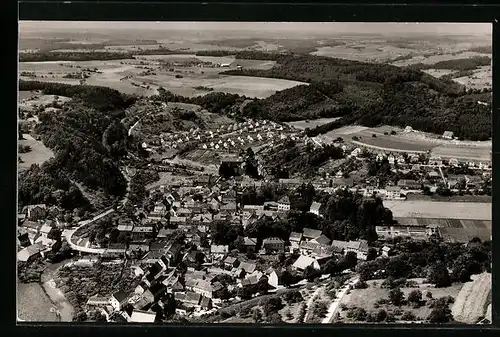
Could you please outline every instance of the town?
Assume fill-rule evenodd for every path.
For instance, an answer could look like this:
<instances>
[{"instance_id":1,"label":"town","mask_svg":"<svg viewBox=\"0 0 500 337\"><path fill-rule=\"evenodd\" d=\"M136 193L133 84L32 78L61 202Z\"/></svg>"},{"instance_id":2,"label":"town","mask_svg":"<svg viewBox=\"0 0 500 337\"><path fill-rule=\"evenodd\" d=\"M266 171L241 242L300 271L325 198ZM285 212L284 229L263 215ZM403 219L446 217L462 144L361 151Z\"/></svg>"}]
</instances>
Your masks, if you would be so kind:
<instances>
[{"instance_id":1,"label":"town","mask_svg":"<svg viewBox=\"0 0 500 337\"><path fill-rule=\"evenodd\" d=\"M86 298L77 317L81 317L97 310L107 321L124 322L156 322L166 317L165 313L191 318L228 314L228 308L242 307L253 298L275 298L272 294L296 294L297 290L309 286L314 279L326 279L332 260L352 263L339 273L349 276L344 282L349 288L356 287L359 278L354 270L355 265L381 257L389 257L398 239L407 238L426 241L433 240L467 244L476 237L486 241L491 240L491 228L452 228L442 226L440 219L419 223L418 218L378 219L374 227L377 239L369 241L359 238L352 240L337 240L320 222L330 212L323 196L348 195L383 200L404 200L420 195L491 195L491 162L462 161L431 156L376 152L338 140L334 144L345 153L346 160L364 166L369 170L386 170L403 178L396 182L389 181L382 185L377 175L353 179L348 169L320 173L315 179L292 178L269 180L270 175L263 171L266 163L257 164L257 175L261 179L254 179L245 174L251 165L238 152L250 145L260 147L265 136L273 147L273 142L302 142L321 149L321 142L287 126L267 121L248 121L200 134L200 130L166 135L166 141L157 146L142 145L151 152L175 147L178 140L183 142L190 137L198 139L200 149L228 149L220 155L219 175L200 172L196 175L171 177L168 182L150 189L142 205L133 205L131 217L119 217L120 206L105 211L90 219L68 223L58 217L58 211L43 204L27 206L19 216L18 260L27 263L37 259L52 258L63 240L68 244L67 248L76 254L73 265L120 264L134 272L134 286L111 293L100 293ZM251 203L267 190L282 196L265 202ZM339 309L333 301L324 316L331 320ZM159 170L166 165L152 160L148 167ZM245 131L246 138L227 135L239 130ZM289 322L297 322L300 317L294 317ZM246 152L253 152L249 146ZM314 311L306 306L304 310Z\"/></svg>"},{"instance_id":2,"label":"town","mask_svg":"<svg viewBox=\"0 0 500 337\"><path fill-rule=\"evenodd\" d=\"M72 51L72 43L86 50L83 43L48 40L42 49L26 47L21 56L19 90L17 258L18 321L94 322L131 324L248 323L277 324L394 323L453 323L486 324L491 323L492 205L491 90L485 81L465 86L454 79L491 72L491 59L482 55L485 47L473 44L462 51L446 39L446 54L430 44L425 65L410 53L404 56L383 52L377 62L317 55L313 51L329 48L367 57L361 50L403 43L360 39L363 49L342 37L342 45L330 40L294 44L284 39L274 52L255 47L228 49L213 41L171 51L159 42L134 40L120 50L123 40L94 43L88 51ZM456 72L443 79L432 72L445 66ZM451 60L432 62L434 56Z\"/></svg>"}]
</instances>

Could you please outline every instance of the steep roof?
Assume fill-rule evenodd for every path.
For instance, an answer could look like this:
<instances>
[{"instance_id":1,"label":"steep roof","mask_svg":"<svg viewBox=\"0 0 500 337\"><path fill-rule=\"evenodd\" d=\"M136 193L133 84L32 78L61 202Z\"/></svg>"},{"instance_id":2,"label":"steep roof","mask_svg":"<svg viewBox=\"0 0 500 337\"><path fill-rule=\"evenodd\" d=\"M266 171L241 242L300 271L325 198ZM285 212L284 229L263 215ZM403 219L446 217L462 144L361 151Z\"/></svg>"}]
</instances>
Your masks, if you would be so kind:
<instances>
[{"instance_id":1,"label":"steep roof","mask_svg":"<svg viewBox=\"0 0 500 337\"><path fill-rule=\"evenodd\" d=\"M127 300L127 296L124 292L120 290L112 294L112 295L118 302L122 303Z\"/></svg>"},{"instance_id":2,"label":"steep roof","mask_svg":"<svg viewBox=\"0 0 500 337\"><path fill-rule=\"evenodd\" d=\"M313 240L315 241L321 245L329 245L331 244L331 240L323 234L322 235L315 239Z\"/></svg>"},{"instance_id":3,"label":"steep roof","mask_svg":"<svg viewBox=\"0 0 500 337\"><path fill-rule=\"evenodd\" d=\"M291 232L289 239L291 241L299 241L302 239L302 235L304 234L297 232Z\"/></svg>"},{"instance_id":4,"label":"steep roof","mask_svg":"<svg viewBox=\"0 0 500 337\"><path fill-rule=\"evenodd\" d=\"M251 273L255 271L256 267L256 265L252 263L246 262L241 262L238 268L241 269L245 270L246 273Z\"/></svg>"},{"instance_id":5,"label":"steep roof","mask_svg":"<svg viewBox=\"0 0 500 337\"><path fill-rule=\"evenodd\" d=\"M310 209L311 211L314 210L318 210L318 212L321 206L321 203L315 202L314 201L311 205Z\"/></svg>"},{"instance_id":6,"label":"steep roof","mask_svg":"<svg viewBox=\"0 0 500 337\"><path fill-rule=\"evenodd\" d=\"M304 238L313 239L317 238L321 236L322 232L321 230L317 230L309 228L304 228L303 232L303 236Z\"/></svg>"},{"instance_id":7,"label":"steep roof","mask_svg":"<svg viewBox=\"0 0 500 337\"><path fill-rule=\"evenodd\" d=\"M302 255L294 262L293 267L299 269L303 270L307 268L307 267L312 265L317 261L313 258L308 256Z\"/></svg>"},{"instance_id":8,"label":"steep roof","mask_svg":"<svg viewBox=\"0 0 500 337\"><path fill-rule=\"evenodd\" d=\"M278 202L282 204L290 204L290 200L288 196L285 195L285 196L281 198Z\"/></svg>"},{"instance_id":9,"label":"steep roof","mask_svg":"<svg viewBox=\"0 0 500 337\"><path fill-rule=\"evenodd\" d=\"M155 312L138 310L134 310L130 318L130 322L143 323L154 323L157 315Z\"/></svg>"}]
</instances>

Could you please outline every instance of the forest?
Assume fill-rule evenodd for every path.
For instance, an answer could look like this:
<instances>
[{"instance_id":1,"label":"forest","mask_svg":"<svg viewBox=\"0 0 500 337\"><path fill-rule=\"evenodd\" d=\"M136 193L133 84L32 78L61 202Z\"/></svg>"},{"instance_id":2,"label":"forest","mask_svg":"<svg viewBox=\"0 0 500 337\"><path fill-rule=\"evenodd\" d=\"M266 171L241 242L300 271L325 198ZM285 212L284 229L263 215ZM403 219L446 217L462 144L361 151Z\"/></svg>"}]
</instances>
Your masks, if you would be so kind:
<instances>
[{"instance_id":1,"label":"forest","mask_svg":"<svg viewBox=\"0 0 500 337\"><path fill-rule=\"evenodd\" d=\"M434 64L424 64L420 63L416 64L410 66L410 68L422 70L425 69L445 69L461 71L473 70L478 68L481 66L486 66L491 65L491 58L488 56L477 56L475 57L440 61Z\"/></svg>"},{"instance_id":2,"label":"forest","mask_svg":"<svg viewBox=\"0 0 500 337\"><path fill-rule=\"evenodd\" d=\"M88 206L78 189L70 182L73 180L82 184L87 188L103 192L109 203L115 198L123 196L126 188L126 181L118 167L119 161L126 152L127 136L119 122L124 115L124 110L133 100L112 89L101 87L75 86L54 83L20 82L20 88L31 90L42 90L44 93L72 97L73 101L66 103L62 111L47 113L42 111L38 116L40 123L35 128L35 133L39 135L45 145L54 151L56 157L40 166L33 166L20 176L19 185L20 194L19 201L21 206L43 202L50 204L57 204L68 210ZM55 191L59 193L57 198L53 197Z\"/></svg>"},{"instance_id":3,"label":"forest","mask_svg":"<svg viewBox=\"0 0 500 337\"><path fill-rule=\"evenodd\" d=\"M489 107L477 104L474 94L467 94L464 87L450 80L437 79L418 70L409 68L400 68L389 65L376 65L367 63L308 55L295 56L279 55L278 65L268 70L245 69L236 71L230 70L223 73L288 79L310 83L311 88L300 87L285 90L263 100L256 100L245 107L243 113L255 118L273 116L275 120L303 117L304 120L314 115L321 117L332 117L345 116L340 120L326 124L309 131L310 137L345 125L357 123L370 127L384 124L404 127L408 125L423 131L441 134L445 131L452 131L460 138L472 140L488 140L491 136L491 111ZM288 110L292 112L292 118L283 113ZM465 120L474 121L473 123L464 123ZM325 87L333 90L324 91Z\"/></svg>"}]
</instances>

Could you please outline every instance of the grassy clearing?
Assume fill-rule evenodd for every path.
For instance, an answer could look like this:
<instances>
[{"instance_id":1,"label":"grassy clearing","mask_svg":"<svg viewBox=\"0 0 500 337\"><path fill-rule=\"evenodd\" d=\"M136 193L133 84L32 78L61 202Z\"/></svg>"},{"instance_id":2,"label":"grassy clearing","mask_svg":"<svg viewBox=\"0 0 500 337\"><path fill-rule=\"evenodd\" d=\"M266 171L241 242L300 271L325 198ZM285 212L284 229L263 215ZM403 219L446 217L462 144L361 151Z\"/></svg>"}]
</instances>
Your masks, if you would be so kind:
<instances>
[{"instance_id":1,"label":"grassy clearing","mask_svg":"<svg viewBox=\"0 0 500 337\"><path fill-rule=\"evenodd\" d=\"M436 147L432 149L432 154L438 156L445 158L449 158L466 159L484 161L491 161L490 153L492 148L475 148L461 147L450 145L448 146L442 146Z\"/></svg>"},{"instance_id":2,"label":"grassy clearing","mask_svg":"<svg viewBox=\"0 0 500 337\"><path fill-rule=\"evenodd\" d=\"M311 120L305 120L290 122L285 123L287 124L298 129L303 130L307 128L312 128L334 121L339 119L341 118L338 117L334 118L323 118Z\"/></svg>"},{"instance_id":3,"label":"grassy clearing","mask_svg":"<svg viewBox=\"0 0 500 337\"><path fill-rule=\"evenodd\" d=\"M22 160L24 162L18 164L19 169L27 169L33 164L40 164L54 157L53 151L45 146L41 141L38 141L29 135L25 134L22 136L26 139L22 140L18 140L18 144L30 146L32 150L26 153L19 153L18 155Z\"/></svg>"},{"instance_id":4,"label":"grassy clearing","mask_svg":"<svg viewBox=\"0 0 500 337\"><path fill-rule=\"evenodd\" d=\"M433 195L429 196L421 194L407 194L407 201L438 201L459 202L482 203L492 203L492 197L485 195L466 195L460 196L456 195L449 197L444 197L437 195Z\"/></svg>"}]
</instances>

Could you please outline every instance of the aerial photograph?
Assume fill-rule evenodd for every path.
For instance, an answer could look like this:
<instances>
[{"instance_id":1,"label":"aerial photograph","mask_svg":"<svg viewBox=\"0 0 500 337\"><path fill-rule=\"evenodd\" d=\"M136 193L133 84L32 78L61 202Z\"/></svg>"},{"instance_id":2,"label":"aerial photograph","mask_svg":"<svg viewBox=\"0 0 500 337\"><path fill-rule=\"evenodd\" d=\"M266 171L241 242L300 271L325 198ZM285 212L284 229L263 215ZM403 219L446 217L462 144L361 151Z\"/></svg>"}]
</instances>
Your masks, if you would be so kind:
<instances>
[{"instance_id":1,"label":"aerial photograph","mask_svg":"<svg viewBox=\"0 0 500 337\"><path fill-rule=\"evenodd\" d=\"M19 21L18 72L17 322L90 322L102 324L491 324L492 256L492 24L461 23L194 22Z\"/></svg>"}]
</instances>

